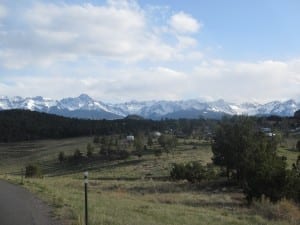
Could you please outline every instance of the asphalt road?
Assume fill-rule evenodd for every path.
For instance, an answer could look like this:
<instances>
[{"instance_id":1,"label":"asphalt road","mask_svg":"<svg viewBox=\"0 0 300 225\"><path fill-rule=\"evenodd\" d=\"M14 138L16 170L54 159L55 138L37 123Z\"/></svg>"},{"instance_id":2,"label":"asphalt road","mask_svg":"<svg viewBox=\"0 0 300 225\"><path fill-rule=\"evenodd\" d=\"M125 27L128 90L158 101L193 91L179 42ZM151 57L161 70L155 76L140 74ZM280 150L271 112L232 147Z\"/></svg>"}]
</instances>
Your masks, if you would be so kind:
<instances>
[{"instance_id":1,"label":"asphalt road","mask_svg":"<svg viewBox=\"0 0 300 225\"><path fill-rule=\"evenodd\" d=\"M22 187L11 184L4 181L0 180L0 224L3 225L60 225L58 221L54 220L51 216L51 208L44 203Z\"/></svg>"}]
</instances>

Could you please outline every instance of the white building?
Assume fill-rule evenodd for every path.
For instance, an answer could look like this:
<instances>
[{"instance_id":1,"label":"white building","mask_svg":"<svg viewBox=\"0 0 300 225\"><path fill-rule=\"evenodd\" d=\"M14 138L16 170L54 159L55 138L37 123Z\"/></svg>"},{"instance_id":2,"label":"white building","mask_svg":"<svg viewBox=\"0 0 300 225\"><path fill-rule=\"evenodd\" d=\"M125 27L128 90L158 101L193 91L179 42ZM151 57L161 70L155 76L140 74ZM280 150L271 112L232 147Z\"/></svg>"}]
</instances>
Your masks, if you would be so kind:
<instances>
[{"instance_id":1,"label":"white building","mask_svg":"<svg viewBox=\"0 0 300 225\"><path fill-rule=\"evenodd\" d=\"M132 135L128 135L126 138L127 141L129 142L134 141L134 136Z\"/></svg>"}]
</instances>

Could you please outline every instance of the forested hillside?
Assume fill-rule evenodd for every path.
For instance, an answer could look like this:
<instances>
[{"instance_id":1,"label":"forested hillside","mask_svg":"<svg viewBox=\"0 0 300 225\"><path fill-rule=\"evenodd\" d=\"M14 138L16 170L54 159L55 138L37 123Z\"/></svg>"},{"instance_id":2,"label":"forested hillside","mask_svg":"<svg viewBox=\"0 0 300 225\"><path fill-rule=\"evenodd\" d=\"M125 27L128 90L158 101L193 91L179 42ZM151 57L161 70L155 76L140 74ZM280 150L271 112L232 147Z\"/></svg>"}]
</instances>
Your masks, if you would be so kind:
<instances>
[{"instance_id":1,"label":"forested hillside","mask_svg":"<svg viewBox=\"0 0 300 225\"><path fill-rule=\"evenodd\" d=\"M8 110L6 111L0 111L0 142L8 142L54 138L62 138L83 136L96 135L127 134L136 134L140 131L147 132L158 130L162 131L167 130L182 132L189 134L194 130L201 127L204 128L208 122L202 119L194 120L164 120L160 121L128 119L116 120L113 121L109 120L94 120L74 119L32 111L22 110ZM208 123L214 123L212 120Z\"/></svg>"}]
</instances>

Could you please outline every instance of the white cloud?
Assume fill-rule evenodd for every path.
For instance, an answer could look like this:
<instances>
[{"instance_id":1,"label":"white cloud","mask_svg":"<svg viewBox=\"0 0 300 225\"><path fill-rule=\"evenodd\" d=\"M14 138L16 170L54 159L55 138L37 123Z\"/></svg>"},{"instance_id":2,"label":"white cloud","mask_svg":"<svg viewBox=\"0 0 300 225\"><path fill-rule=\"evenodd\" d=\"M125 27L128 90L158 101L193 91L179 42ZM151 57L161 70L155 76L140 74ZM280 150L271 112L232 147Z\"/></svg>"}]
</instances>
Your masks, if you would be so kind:
<instances>
[{"instance_id":1,"label":"white cloud","mask_svg":"<svg viewBox=\"0 0 300 225\"><path fill-rule=\"evenodd\" d=\"M15 95L30 96L41 95L46 97L57 98L69 96L75 96L82 93L86 93L100 100L110 102L117 102L134 100L150 100L157 99L174 100L207 96L206 99L215 100L221 98L230 101L239 102L255 100L262 103L276 99L281 100L299 97L300 83L300 60L280 61L240 62L216 59L214 60L208 60L190 71L185 71L162 65L149 68L138 68L134 66L124 66L123 68L105 67L104 65L90 64L90 68L84 66L75 68L71 71L62 68L60 73L52 70L48 76L13 76L1 78L0 87L0 95Z\"/></svg>"},{"instance_id":2,"label":"white cloud","mask_svg":"<svg viewBox=\"0 0 300 225\"><path fill-rule=\"evenodd\" d=\"M68 96L74 96L85 93L104 101L115 101L162 99L173 99L194 98L199 95L211 99L223 98L227 100L248 101L250 97L262 101L300 96L300 60L278 61L270 60L255 62L229 61L222 59L210 59L201 49L195 36L201 28L201 23L191 16L183 12L172 14L170 9L157 7L142 8L136 1L112 0L103 5L84 4L70 4L35 3L27 5L18 17L12 18L7 8L2 13L0 5L0 16L10 17L11 24L4 20L5 25L0 27L0 95L18 95L27 96L42 95L46 97L58 98ZM153 22L155 15L157 20Z\"/></svg>"},{"instance_id":3,"label":"white cloud","mask_svg":"<svg viewBox=\"0 0 300 225\"><path fill-rule=\"evenodd\" d=\"M184 49L196 46L197 40L187 35L176 35L168 30L162 31L164 27L168 24L169 18L161 18L163 24L158 25L149 20L148 12L140 7L136 1L112 0L103 5L83 4L68 4L36 3L23 10L23 14L16 18L16 24L21 22L22 26L13 27L0 34L4 48L0 52L0 58L4 66L11 68L22 68L28 65L48 66L54 63L62 61L75 61L81 58L96 57L103 61L118 61L124 63L134 63L142 61L169 61L175 59ZM172 17L174 28L179 29L186 29L187 32L196 32L199 27L199 23L189 15L180 12ZM171 43L164 36L167 35L176 42ZM181 23L186 28L179 28Z\"/></svg>"},{"instance_id":4,"label":"white cloud","mask_svg":"<svg viewBox=\"0 0 300 225\"><path fill-rule=\"evenodd\" d=\"M197 45L197 40L191 37L187 36L177 36L178 44L178 48L180 49L195 48Z\"/></svg>"},{"instance_id":5,"label":"white cloud","mask_svg":"<svg viewBox=\"0 0 300 225\"><path fill-rule=\"evenodd\" d=\"M94 75L91 75L89 70L87 70L84 77L75 74L63 75L55 75L56 72L47 76L10 76L1 80L5 82L0 82L0 95L7 95L12 96L16 95L31 96L41 95L46 97L59 98L69 96L75 96L82 93L86 93L102 101L115 102L128 101L133 99L140 100L167 99L171 100L180 99L185 90L186 86L181 85L187 81L187 76L182 72L162 66L145 69L130 68L120 69L98 67L94 68Z\"/></svg>"},{"instance_id":6,"label":"white cloud","mask_svg":"<svg viewBox=\"0 0 300 225\"><path fill-rule=\"evenodd\" d=\"M180 33L193 33L198 32L202 25L195 19L191 16L183 12L179 12L179 13L173 15L170 20L169 23L172 28L176 31Z\"/></svg>"},{"instance_id":7,"label":"white cloud","mask_svg":"<svg viewBox=\"0 0 300 225\"><path fill-rule=\"evenodd\" d=\"M210 60L196 67L193 74L194 80L193 90L198 86L200 91L215 98L222 98L235 101L245 101L253 99L256 99L262 102L278 99L287 99L299 95L300 85L299 81L300 77L300 60L280 61L269 60L257 62L234 62L219 60Z\"/></svg>"}]
</instances>

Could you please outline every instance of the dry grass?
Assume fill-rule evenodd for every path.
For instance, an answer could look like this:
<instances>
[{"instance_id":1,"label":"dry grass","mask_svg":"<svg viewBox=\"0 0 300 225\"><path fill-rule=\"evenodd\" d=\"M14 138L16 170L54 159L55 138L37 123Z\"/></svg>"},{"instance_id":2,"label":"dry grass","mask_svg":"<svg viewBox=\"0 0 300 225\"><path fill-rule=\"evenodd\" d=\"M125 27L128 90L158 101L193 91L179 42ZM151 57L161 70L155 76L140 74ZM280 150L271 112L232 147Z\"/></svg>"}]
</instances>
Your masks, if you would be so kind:
<instances>
[{"instance_id":1,"label":"dry grass","mask_svg":"<svg viewBox=\"0 0 300 225\"><path fill-rule=\"evenodd\" d=\"M83 191L82 170L89 170L90 174L89 193L90 225L181 225L185 224L194 225L205 225L209 224L228 225L267 225L271 224L278 225L295 225L299 220L297 210L292 203L286 201L273 205L269 202L256 203L253 207L247 208L243 194L235 187L225 187L215 182L204 182L199 185L185 182L173 182L164 178L169 175L171 163L198 160L205 164L211 161L212 154L209 146L200 142L194 149L196 140L192 140L193 145L189 144L190 140L185 144L181 143L171 154L158 157L154 155L151 149L139 159L138 157L131 157L125 160L109 161L94 161L84 164L60 166L57 161L57 155L61 150L70 155L78 146L84 153L87 142L91 142L91 138L80 138L76 139L53 140L14 144L8 146L0 145L0 153L4 158L0 164L2 177L20 184L21 178L18 174L13 176L7 174L15 174L25 165L33 160L37 161L47 170L44 179L25 179L24 186L54 206L55 214L64 220L66 225L81 225L83 217Z\"/></svg>"},{"instance_id":2,"label":"dry grass","mask_svg":"<svg viewBox=\"0 0 300 225\"><path fill-rule=\"evenodd\" d=\"M252 206L251 208L256 214L260 215L269 220L273 220L277 221L280 220L285 221L289 221L289 224L295 225L299 225L300 223L300 210L299 205L289 200L284 199L276 203L271 203L268 199L264 198L260 201L255 201Z\"/></svg>"}]
</instances>

